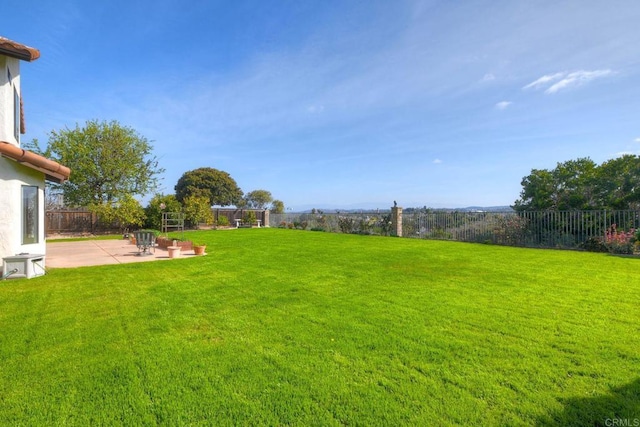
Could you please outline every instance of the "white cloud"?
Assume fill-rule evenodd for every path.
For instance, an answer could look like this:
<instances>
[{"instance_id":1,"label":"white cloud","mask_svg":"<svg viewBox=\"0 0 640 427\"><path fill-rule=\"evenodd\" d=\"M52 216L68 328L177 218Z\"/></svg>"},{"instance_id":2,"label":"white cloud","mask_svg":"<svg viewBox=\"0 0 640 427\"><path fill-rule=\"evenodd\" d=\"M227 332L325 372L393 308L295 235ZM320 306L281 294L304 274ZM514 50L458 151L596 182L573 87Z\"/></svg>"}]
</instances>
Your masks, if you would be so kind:
<instances>
[{"instance_id":1,"label":"white cloud","mask_svg":"<svg viewBox=\"0 0 640 427\"><path fill-rule=\"evenodd\" d=\"M555 93L565 88L581 86L595 79L608 76L614 73L612 70L606 69L607 70L583 71L579 71L571 73L558 82L554 84L545 91L545 93Z\"/></svg>"},{"instance_id":2,"label":"white cloud","mask_svg":"<svg viewBox=\"0 0 640 427\"><path fill-rule=\"evenodd\" d=\"M435 164L440 164L444 162L441 159L437 158L435 159L434 159L432 163Z\"/></svg>"},{"instance_id":3,"label":"white cloud","mask_svg":"<svg viewBox=\"0 0 640 427\"><path fill-rule=\"evenodd\" d=\"M488 73L484 75L482 79L483 82L487 82L495 80L496 77L491 73Z\"/></svg>"},{"instance_id":4,"label":"white cloud","mask_svg":"<svg viewBox=\"0 0 640 427\"><path fill-rule=\"evenodd\" d=\"M495 108L499 109L500 110L504 110L510 106L511 104L512 106L512 102L508 101L502 101L495 104Z\"/></svg>"},{"instance_id":5,"label":"white cloud","mask_svg":"<svg viewBox=\"0 0 640 427\"><path fill-rule=\"evenodd\" d=\"M522 88L524 89L528 89L532 88L537 89L540 87L545 85L550 82L555 81L563 77L567 73L562 72L554 74L543 76L531 83L530 83Z\"/></svg>"},{"instance_id":6,"label":"white cloud","mask_svg":"<svg viewBox=\"0 0 640 427\"><path fill-rule=\"evenodd\" d=\"M640 136L639 138L635 138L635 140L634 141L638 143L640 143Z\"/></svg>"},{"instance_id":7,"label":"white cloud","mask_svg":"<svg viewBox=\"0 0 640 427\"><path fill-rule=\"evenodd\" d=\"M553 94L563 90L584 85L596 79L608 76L615 74L615 72L609 69L604 69L602 70L598 70L588 71L582 70L569 73L565 72L561 72L549 75L545 75L523 87L523 89L541 89L546 87L545 93L549 94Z\"/></svg>"}]
</instances>

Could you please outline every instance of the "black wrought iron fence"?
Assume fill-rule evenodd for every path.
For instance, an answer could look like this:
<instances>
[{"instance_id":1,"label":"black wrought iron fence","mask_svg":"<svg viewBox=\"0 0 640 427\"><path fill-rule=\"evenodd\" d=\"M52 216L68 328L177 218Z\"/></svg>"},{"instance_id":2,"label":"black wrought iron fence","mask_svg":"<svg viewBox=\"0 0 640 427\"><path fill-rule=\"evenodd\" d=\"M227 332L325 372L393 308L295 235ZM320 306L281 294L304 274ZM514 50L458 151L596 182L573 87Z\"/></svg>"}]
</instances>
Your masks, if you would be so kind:
<instances>
[{"instance_id":1,"label":"black wrought iron fence","mask_svg":"<svg viewBox=\"0 0 640 427\"><path fill-rule=\"evenodd\" d=\"M559 248L578 248L590 239L604 237L607 230L611 230L614 225L619 230L640 229L640 211L626 210L615 211L609 210L597 211L545 211L523 212L418 212L403 215L403 236L408 237L430 239L441 239L517 246Z\"/></svg>"},{"instance_id":2,"label":"black wrought iron fence","mask_svg":"<svg viewBox=\"0 0 640 427\"><path fill-rule=\"evenodd\" d=\"M355 234L382 235L389 235L391 230L391 216L390 212L372 212L368 213L302 213L270 214L269 226L275 227L306 230L321 231Z\"/></svg>"},{"instance_id":3,"label":"black wrought iron fence","mask_svg":"<svg viewBox=\"0 0 640 427\"><path fill-rule=\"evenodd\" d=\"M640 229L640 210L594 210L590 211L482 212L452 211L406 212L402 214L402 236L410 238L437 239L529 247L574 249L583 248L591 241L603 239L607 231L612 231L614 227L619 231L627 231ZM303 213L271 214L269 226L276 227L348 233L387 235L391 234L391 212L377 212L375 213L322 214Z\"/></svg>"}]
</instances>

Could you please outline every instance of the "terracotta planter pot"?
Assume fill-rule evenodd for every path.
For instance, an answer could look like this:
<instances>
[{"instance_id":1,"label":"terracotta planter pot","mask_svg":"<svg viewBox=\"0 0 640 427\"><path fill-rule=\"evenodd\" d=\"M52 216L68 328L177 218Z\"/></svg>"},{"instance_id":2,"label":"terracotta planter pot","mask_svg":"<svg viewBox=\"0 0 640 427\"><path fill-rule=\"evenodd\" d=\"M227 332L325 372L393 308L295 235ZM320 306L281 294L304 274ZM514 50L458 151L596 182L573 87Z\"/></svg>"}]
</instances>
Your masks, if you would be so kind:
<instances>
[{"instance_id":1,"label":"terracotta planter pot","mask_svg":"<svg viewBox=\"0 0 640 427\"><path fill-rule=\"evenodd\" d=\"M195 255L204 255L205 253L206 245L196 245L198 246L193 246L193 248Z\"/></svg>"},{"instance_id":2,"label":"terracotta planter pot","mask_svg":"<svg viewBox=\"0 0 640 427\"><path fill-rule=\"evenodd\" d=\"M181 253L181 248L178 246L168 246L167 248L169 256L169 258L175 258L180 257Z\"/></svg>"}]
</instances>

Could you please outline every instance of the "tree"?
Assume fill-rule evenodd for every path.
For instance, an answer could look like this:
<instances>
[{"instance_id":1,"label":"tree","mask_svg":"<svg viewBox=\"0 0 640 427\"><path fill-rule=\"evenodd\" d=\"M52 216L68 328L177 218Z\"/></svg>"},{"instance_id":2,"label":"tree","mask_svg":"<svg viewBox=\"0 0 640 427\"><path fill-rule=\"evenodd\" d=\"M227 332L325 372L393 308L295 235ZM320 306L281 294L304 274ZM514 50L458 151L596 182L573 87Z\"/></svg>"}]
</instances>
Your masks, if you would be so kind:
<instances>
[{"instance_id":1,"label":"tree","mask_svg":"<svg viewBox=\"0 0 640 427\"><path fill-rule=\"evenodd\" d=\"M88 206L89 210L97 214L103 223L108 224L118 223L122 231L126 231L134 227L141 226L145 220L145 215L144 210L138 201L134 199L131 195L125 195L116 203L96 203Z\"/></svg>"},{"instance_id":2,"label":"tree","mask_svg":"<svg viewBox=\"0 0 640 427\"><path fill-rule=\"evenodd\" d=\"M629 209L640 205L640 157L632 155L626 155L619 158L608 161L599 166L589 158L582 158L557 164L556 168L552 170L532 170L531 174L523 178L521 183L523 187L519 199L515 201L513 208L518 211L549 210Z\"/></svg>"},{"instance_id":3,"label":"tree","mask_svg":"<svg viewBox=\"0 0 640 427\"><path fill-rule=\"evenodd\" d=\"M155 194L145 209L146 218L145 227L152 229L161 230L162 226L162 216L163 212L182 212L182 205L176 199L175 195L171 195Z\"/></svg>"},{"instance_id":4,"label":"tree","mask_svg":"<svg viewBox=\"0 0 640 427\"><path fill-rule=\"evenodd\" d=\"M521 184L523 188L520 194L520 199L516 200L513 208L517 211L531 211L552 209L553 205L552 196L554 189L553 177L550 171L533 169L531 174L522 179Z\"/></svg>"},{"instance_id":5,"label":"tree","mask_svg":"<svg viewBox=\"0 0 640 427\"><path fill-rule=\"evenodd\" d=\"M82 206L108 204L112 205L127 196L144 195L157 188L159 175L165 171L158 166L157 158L152 155L152 147L149 141L130 127L122 126L116 120L111 122L92 120L86 122L84 128L76 125L75 129L66 128L62 131L50 131L48 145L45 154L54 160L71 168L70 180L64 183L62 187L65 203L70 206Z\"/></svg>"},{"instance_id":6,"label":"tree","mask_svg":"<svg viewBox=\"0 0 640 427\"><path fill-rule=\"evenodd\" d=\"M246 206L249 208L258 209L265 209L268 204L272 202L273 198L270 192L266 190L255 190L246 194L244 198L246 202Z\"/></svg>"},{"instance_id":7,"label":"tree","mask_svg":"<svg viewBox=\"0 0 640 427\"><path fill-rule=\"evenodd\" d=\"M272 213L277 214L281 214L285 212L285 206L283 202L279 200L273 200L270 209Z\"/></svg>"},{"instance_id":8,"label":"tree","mask_svg":"<svg viewBox=\"0 0 640 427\"><path fill-rule=\"evenodd\" d=\"M640 209L640 156L630 155L623 155L623 156L603 163L599 168L599 177L602 183L599 189L602 198L606 201L606 205L613 209Z\"/></svg>"},{"instance_id":9,"label":"tree","mask_svg":"<svg viewBox=\"0 0 640 427\"><path fill-rule=\"evenodd\" d=\"M208 167L203 167L184 173L178 181L175 187L176 195L177 200L181 202L188 196L200 196L208 198L210 206L215 205L225 206L235 204L242 200L243 192L238 186L235 180L226 172Z\"/></svg>"},{"instance_id":10,"label":"tree","mask_svg":"<svg viewBox=\"0 0 640 427\"><path fill-rule=\"evenodd\" d=\"M214 219L208 197L191 195L184 198L184 207L185 219L197 228L199 223L204 222L208 224L212 224Z\"/></svg>"}]
</instances>

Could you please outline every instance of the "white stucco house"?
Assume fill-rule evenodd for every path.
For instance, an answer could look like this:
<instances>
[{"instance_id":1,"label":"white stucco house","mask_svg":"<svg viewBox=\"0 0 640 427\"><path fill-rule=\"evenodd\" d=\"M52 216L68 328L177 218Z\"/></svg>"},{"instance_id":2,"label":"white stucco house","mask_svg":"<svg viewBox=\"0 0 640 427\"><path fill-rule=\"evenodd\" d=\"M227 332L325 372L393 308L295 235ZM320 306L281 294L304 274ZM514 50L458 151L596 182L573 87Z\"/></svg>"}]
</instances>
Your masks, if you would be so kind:
<instances>
[{"instance_id":1,"label":"white stucco house","mask_svg":"<svg viewBox=\"0 0 640 427\"><path fill-rule=\"evenodd\" d=\"M44 222L44 200L45 180L61 183L67 180L71 174L69 168L32 152L21 148L20 135L25 133L25 124L21 88L20 69L21 61L31 62L39 58L40 54L38 50L4 38L0 36L0 257L3 262L2 277L30 277L43 274L46 260L46 252Z\"/></svg>"}]
</instances>

